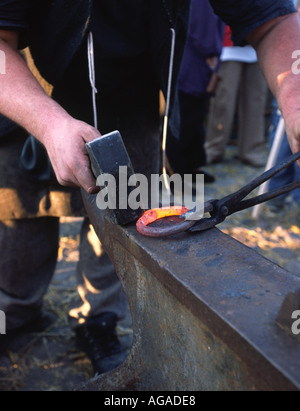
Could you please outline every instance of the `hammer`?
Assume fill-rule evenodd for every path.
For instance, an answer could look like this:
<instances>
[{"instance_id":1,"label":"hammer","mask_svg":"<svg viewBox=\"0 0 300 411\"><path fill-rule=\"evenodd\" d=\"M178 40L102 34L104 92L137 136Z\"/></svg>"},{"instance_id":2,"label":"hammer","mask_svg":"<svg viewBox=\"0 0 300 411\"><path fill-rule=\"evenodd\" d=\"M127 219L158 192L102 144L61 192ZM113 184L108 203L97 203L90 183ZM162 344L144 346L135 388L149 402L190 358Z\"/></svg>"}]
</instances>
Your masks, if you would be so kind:
<instances>
[{"instance_id":1,"label":"hammer","mask_svg":"<svg viewBox=\"0 0 300 411\"><path fill-rule=\"evenodd\" d=\"M112 193L115 197L117 206L113 209L109 208L110 217L116 224L125 225L137 221L145 211L141 207L136 210L131 209L128 204L128 198L131 192L137 188L133 186L128 186L128 181L135 173L129 156L121 135L119 131L115 131L102 136L86 144L86 147L90 158L91 168L96 179L105 174L114 177L116 184L116 193ZM126 182L123 174L120 173L120 167L126 169ZM127 199L120 198L120 191L127 193ZM119 205L126 200L126 207ZM120 186L127 184L126 188Z\"/></svg>"},{"instance_id":2,"label":"hammer","mask_svg":"<svg viewBox=\"0 0 300 411\"><path fill-rule=\"evenodd\" d=\"M115 131L106 135L100 137L86 144L86 147L90 158L91 168L96 179L98 180L99 176L106 174L115 178L116 186L116 192L114 194L119 202L114 209L109 208L109 214L111 218L116 224L125 225L138 220L145 211L140 208L136 210L130 209L127 201L130 194L135 188L131 186L128 188L128 181L131 176L135 176L134 170L129 156L120 133ZM96 98L97 90L96 85L95 70L94 51L93 34L90 32L88 36L88 53L89 75L92 91L92 96L94 120L94 127L98 129L97 109ZM119 204L125 200L120 198L120 185L125 183L127 185L126 190L121 190L127 193L126 206ZM120 179L120 167L126 167L127 175L126 183L124 178Z\"/></svg>"}]
</instances>

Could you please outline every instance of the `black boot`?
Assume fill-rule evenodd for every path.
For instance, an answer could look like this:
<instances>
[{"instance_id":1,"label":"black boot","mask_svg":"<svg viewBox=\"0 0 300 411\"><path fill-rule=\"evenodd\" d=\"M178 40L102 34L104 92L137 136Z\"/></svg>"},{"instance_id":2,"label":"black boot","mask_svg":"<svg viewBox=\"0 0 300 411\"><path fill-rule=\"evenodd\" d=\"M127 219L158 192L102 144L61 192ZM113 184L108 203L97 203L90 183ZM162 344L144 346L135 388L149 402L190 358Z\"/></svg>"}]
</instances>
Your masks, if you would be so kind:
<instances>
[{"instance_id":1,"label":"black boot","mask_svg":"<svg viewBox=\"0 0 300 411\"><path fill-rule=\"evenodd\" d=\"M98 375L105 373L114 369L121 365L126 359L128 354L126 349L121 344L116 333L117 317L114 313L106 313L94 318L88 319L86 323L76 328L75 331L78 348L85 352L91 361L95 374Z\"/></svg>"}]
</instances>

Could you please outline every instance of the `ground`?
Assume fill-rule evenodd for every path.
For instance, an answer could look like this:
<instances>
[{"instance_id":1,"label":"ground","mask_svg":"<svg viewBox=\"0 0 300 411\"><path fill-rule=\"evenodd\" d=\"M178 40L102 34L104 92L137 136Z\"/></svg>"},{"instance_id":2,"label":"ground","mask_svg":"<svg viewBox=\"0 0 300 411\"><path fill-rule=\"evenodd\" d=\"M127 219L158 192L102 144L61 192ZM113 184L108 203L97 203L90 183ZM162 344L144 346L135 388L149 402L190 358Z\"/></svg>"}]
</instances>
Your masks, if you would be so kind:
<instances>
[{"instance_id":1,"label":"ground","mask_svg":"<svg viewBox=\"0 0 300 411\"><path fill-rule=\"evenodd\" d=\"M0 358L0 391L68 391L93 376L91 365L85 355L76 348L73 335L69 328L67 318L69 303L76 290L75 268L78 257L79 232L81 223L81 219L62 219L60 245L57 269L52 283L45 298L44 311L54 317L54 321L47 330L41 333L33 333L25 334L13 344L10 351ZM242 212L230 217L219 228L255 250L277 264L285 268L296 275L300 275L300 256L299 252L300 240L300 219L298 206L290 201L283 210L276 213L270 211L268 205L264 206L258 219L253 219L252 210ZM220 198L240 188L261 173L264 169L255 169L240 163L235 157L235 147L228 147L225 163L205 168L217 177L216 184L206 186L205 193L206 198ZM132 331L119 328L118 332L121 338L128 338Z\"/></svg>"}]
</instances>

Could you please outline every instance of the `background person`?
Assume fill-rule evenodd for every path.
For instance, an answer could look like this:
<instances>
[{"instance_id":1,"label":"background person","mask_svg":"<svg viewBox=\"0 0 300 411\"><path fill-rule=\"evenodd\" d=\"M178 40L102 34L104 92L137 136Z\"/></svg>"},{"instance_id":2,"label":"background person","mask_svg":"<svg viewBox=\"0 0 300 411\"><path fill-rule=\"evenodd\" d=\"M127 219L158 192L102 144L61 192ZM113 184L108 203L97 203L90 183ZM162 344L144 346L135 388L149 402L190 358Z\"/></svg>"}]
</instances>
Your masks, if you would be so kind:
<instances>
[{"instance_id":1,"label":"background person","mask_svg":"<svg viewBox=\"0 0 300 411\"><path fill-rule=\"evenodd\" d=\"M211 101L209 112L205 149L207 154L207 160L209 164L223 161L228 143L233 130L235 115L237 112L238 134L237 144L239 160L255 167L261 167L266 163L263 154L263 147L265 143L265 111L267 92L267 85L257 61L257 56L255 50L249 45L242 47L234 46L231 37L231 30L227 25L224 40L224 45L221 57L221 63L220 74L222 79L214 97Z\"/></svg>"},{"instance_id":2,"label":"background person","mask_svg":"<svg viewBox=\"0 0 300 411\"><path fill-rule=\"evenodd\" d=\"M192 0L187 38L177 82L176 96L169 128L167 149L168 159L173 172L181 174L192 174L195 182L197 174L204 174L205 183L213 183L215 178L203 170L206 163L206 154L204 146L206 136L205 123L210 99L218 86L219 78L218 70L225 25L215 14L208 0Z\"/></svg>"}]
</instances>

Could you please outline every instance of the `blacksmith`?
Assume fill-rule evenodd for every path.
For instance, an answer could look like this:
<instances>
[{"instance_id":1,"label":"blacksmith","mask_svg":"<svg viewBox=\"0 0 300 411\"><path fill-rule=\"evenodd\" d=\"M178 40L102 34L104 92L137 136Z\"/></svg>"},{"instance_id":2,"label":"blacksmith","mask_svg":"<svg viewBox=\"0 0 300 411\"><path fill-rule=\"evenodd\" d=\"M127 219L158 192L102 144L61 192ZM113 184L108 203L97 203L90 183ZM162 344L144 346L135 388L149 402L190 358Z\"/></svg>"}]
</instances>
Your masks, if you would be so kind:
<instances>
[{"instance_id":1,"label":"blacksmith","mask_svg":"<svg viewBox=\"0 0 300 411\"><path fill-rule=\"evenodd\" d=\"M0 121L0 249L0 310L6 313L8 337L34 321L41 310L43 297L52 278L57 258L59 217L65 215L84 215L78 186L93 194L96 190L96 182L90 170L85 144L102 134L117 129L121 131L134 164L135 171L146 174L158 172L159 152L159 112L158 93L160 88L166 90L170 42L170 28L175 27L179 46L174 70L180 63L180 50L184 43L189 4L189 0L78 0L74 1L0 0L0 49L5 58L5 74L0 74L0 111L3 115ZM257 50L262 68L284 116L292 150L300 150L300 77L293 74L291 57L294 50L300 50L300 21L291 0L210 0L216 12L232 28L235 41L239 44L249 41ZM98 240L94 238L87 219L84 220L81 238L81 258L78 266L79 288L82 302L71 311L71 324L91 357L96 372L101 373L113 368L124 359L123 350L116 337L115 326L127 310L126 301L115 273ZM94 129L86 45L88 31L93 31L94 38L96 71L96 86L98 90L99 130ZM31 172L20 167L20 157L28 155L28 151L22 152L29 133L46 147L57 181L53 181L47 157L41 162L40 146L28 145L40 156ZM38 83L18 51L28 45L40 74L54 87L52 99Z\"/></svg>"}]
</instances>

